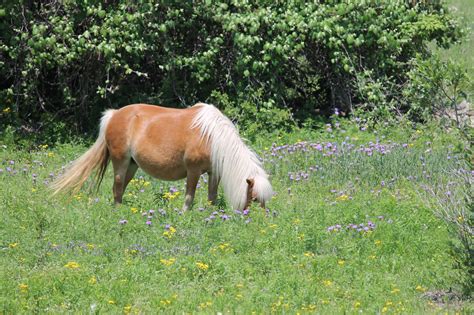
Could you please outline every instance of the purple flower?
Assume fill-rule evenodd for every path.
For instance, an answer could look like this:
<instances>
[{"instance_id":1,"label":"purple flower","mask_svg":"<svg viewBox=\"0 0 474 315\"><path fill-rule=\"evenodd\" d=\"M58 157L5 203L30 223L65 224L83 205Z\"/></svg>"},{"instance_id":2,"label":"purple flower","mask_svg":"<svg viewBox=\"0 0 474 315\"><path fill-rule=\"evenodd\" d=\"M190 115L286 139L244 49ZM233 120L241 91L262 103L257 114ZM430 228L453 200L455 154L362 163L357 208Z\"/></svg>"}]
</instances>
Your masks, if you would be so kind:
<instances>
[{"instance_id":1,"label":"purple flower","mask_svg":"<svg viewBox=\"0 0 474 315\"><path fill-rule=\"evenodd\" d=\"M119 224L123 225L128 223L128 221L124 219L123 219L119 221Z\"/></svg>"},{"instance_id":2,"label":"purple flower","mask_svg":"<svg viewBox=\"0 0 474 315\"><path fill-rule=\"evenodd\" d=\"M248 215L250 211L248 210L250 209L247 209L243 210L243 215L246 216Z\"/></svg>"},{"instance_id":3,"label":"purple flower","mask_svg":"<svg viewBox=\"0 0 474 315\"><path fill-rule=\"evenodd\" d=\"M146 220L146 225L150 226L152 223L152 221L148 220L147 222Z\"/></svg>"},{"instance_id":4,"label":"purple flower","mask_svg":"<svg viewBox=\"0 0 474 315\"><path fill-rule=\"evenodd\" d=\"M155 211L156 210L150 209L148 212L150 216L154 215Z\"/></svg>"}]
</instances>

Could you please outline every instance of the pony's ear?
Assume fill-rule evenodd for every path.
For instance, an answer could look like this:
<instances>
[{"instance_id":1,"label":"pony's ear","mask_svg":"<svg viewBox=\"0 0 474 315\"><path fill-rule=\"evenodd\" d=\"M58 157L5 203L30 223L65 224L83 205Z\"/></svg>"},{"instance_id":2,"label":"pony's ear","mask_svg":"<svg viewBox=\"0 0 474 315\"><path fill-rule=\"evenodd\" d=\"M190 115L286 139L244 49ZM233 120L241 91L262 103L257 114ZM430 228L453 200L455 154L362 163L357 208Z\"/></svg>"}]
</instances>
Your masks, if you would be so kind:
<instances>
[{"instance_id":1,"label":"pony's ear","mask_svg":"<svg viewBox=\"0 0 474 315\"><path fill-rule=\"evenodd\" d=\"M252 188L253 188L254 184L254 182L255 182L253 178L250 178L246 179L246 181L249 187Z\"/></svg>"}]
</instances>

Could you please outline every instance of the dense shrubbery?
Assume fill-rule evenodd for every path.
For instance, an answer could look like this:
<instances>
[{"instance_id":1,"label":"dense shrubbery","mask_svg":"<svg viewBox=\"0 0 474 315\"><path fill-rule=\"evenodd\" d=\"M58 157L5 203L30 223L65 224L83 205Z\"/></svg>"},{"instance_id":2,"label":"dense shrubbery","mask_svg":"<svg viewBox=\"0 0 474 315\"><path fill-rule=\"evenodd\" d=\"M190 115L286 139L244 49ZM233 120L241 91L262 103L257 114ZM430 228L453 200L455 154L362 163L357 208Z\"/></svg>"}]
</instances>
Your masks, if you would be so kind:
<instances>
[{"instance_id":1,"label":"dense shrubbery","mask_svg":"<svg viewBox=\"0 0 474 315\"><path fill-rule=\"evenodd\" d=\"M148 0L136 5L123 1L51 1L7 1L0 9L0 30L2 37L0 44L0 103L3 107L2 120L8 124L41 130L58 129L56 122L64 121L69 130L83 130L95 125L100 112L107 107L119 107L132 102L146 102L176 107L190 105L198 101L213 102L245 127L252 129L281 127L290 124L293 118L300 121L319 113L329 113L337 107L346 112L358 108L372 112L377 116L409 111L416 120L431 111L425 97L433 92L432 86L417 90L411 82L418 82L417 66L427 58L427 44L434 40L438 45L446 46L460 38L461 31L456 22L441 4L391 1L346 1L345 5L332 1L316 4L303 1L280 2L266 1L227 1L219 4L182 2L158 4ZM418 100L415 107L411 109L412 100Z\"/></svg>"}]
</instances>

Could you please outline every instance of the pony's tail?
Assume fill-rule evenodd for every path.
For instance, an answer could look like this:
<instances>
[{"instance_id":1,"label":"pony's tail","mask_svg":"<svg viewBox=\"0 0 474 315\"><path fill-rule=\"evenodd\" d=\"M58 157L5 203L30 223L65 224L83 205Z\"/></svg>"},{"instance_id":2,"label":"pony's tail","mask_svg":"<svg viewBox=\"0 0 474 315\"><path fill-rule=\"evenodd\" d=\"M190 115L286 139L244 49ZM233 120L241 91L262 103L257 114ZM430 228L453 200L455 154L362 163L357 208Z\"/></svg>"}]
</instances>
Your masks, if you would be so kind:
<instances>
[{"instance_id":1,"label":"pony's tail","mask_svg":"<svg viewBox=\"0 0 474 315\"><path fill-rule=\"evenodd\" d=\"M53 189L53 196L61 192L68 192L77 193L94 170L98 169L95 180L97 184L97 188L99 187L106 170L109 160L109 154L105 139L105 130L115 110L107 110L103 115L101 119L99 135L93 146L81 156L72 163L60 177L51 184L50 188Z\"/></svg>"}]
</instances>

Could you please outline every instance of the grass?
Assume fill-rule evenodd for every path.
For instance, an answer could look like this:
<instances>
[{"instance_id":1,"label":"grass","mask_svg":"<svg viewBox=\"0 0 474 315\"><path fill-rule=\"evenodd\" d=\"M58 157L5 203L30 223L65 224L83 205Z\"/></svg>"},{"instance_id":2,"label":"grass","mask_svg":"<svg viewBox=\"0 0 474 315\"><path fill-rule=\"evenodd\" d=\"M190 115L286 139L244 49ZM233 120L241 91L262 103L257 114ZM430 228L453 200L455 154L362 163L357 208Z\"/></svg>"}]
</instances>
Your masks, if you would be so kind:
<instances>
[{"instance_id":1,"label":"grass","mask_svg":"<svg viewBox=\"0 0 474 315\"><path fill-rule=\"evenodd\" d=\"M286 312L291 313L408 313L472 311L472 302L452 300L462 289L465 271L455 268L457 258L451 255L453 236L447 223L437 216L423 187L448 184L453 194L465 188L453 172L466 169L462 156L464 145L456 132L426 127L416 130L405 126L368 131L353 122L333 123L329 129L318 133L306 131L260 139L252 146L263 156L277 194L265 210L253 206L249 213L235 212L227 207L221 193L218 206L207 206L205 176L201 180L193 210L183 214L179 210L183 202L183 182L159 182L140 172L129 186L122 206L112 207L110 168L97 195L86 191L69 198L51 198L47 185L65 164L85 151L86 145L67 144L54 147L40 146L28 151L5 144L0 149L0 183L1 287L0 304L2 313L30 313L35 312L150 313L159 311L167 313L252 313Z\"/></svg>"}]
</instances>

